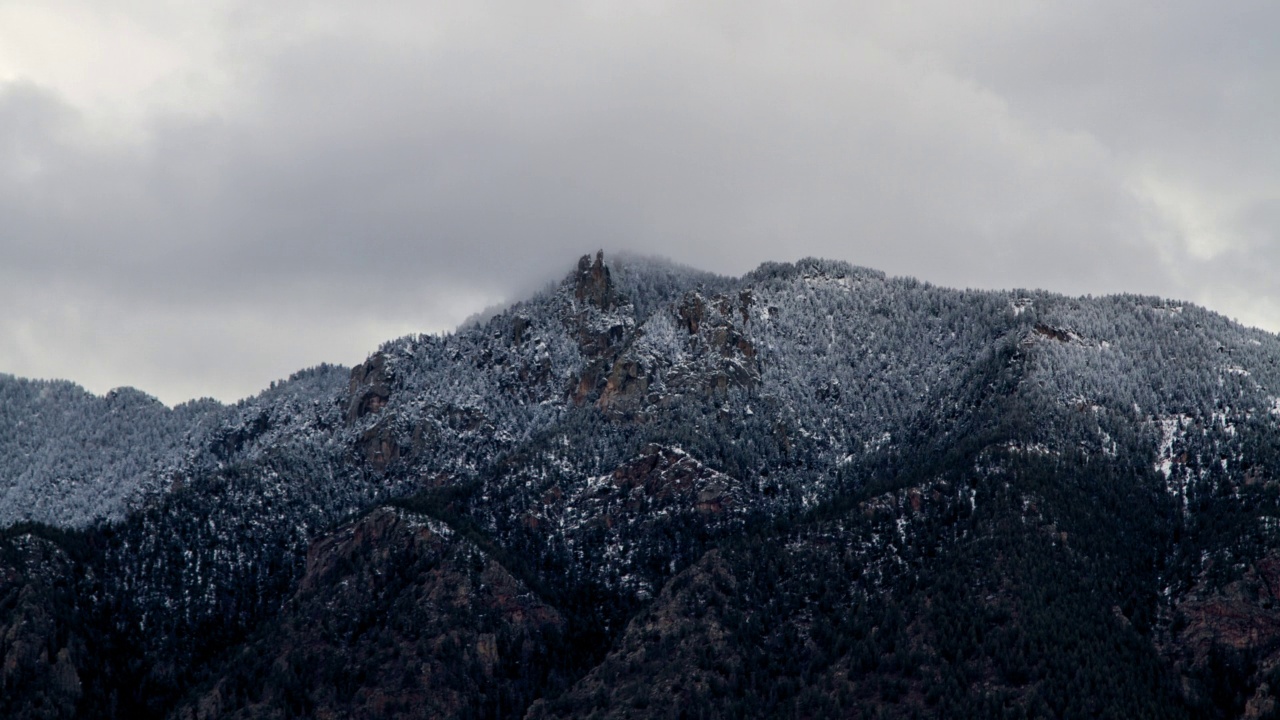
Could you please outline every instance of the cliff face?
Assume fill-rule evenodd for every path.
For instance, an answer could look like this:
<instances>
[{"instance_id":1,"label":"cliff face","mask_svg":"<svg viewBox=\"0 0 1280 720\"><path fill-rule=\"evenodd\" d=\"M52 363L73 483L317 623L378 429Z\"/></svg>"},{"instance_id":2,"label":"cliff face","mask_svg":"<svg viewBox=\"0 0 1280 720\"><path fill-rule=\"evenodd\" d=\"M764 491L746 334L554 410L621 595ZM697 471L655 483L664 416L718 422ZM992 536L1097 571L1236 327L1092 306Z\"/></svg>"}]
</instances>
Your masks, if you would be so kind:
<instances>
[{"instance_id":1,"label":"cliff face","mask_svg":"<svg viewBox=\"0 0 1280 720\"><path fill-rule=\"evenodd\" d=\"M385 355L375 354L365 362L353 368L347 394L349 398L346 418L348 423L353 423L357 420L371 413L377 413L385 407L389 398L394 381L387 369Z\"/></svg>"},{"instance_id":2,"label":"cliff face","mask_svg":"<svg viewBox=\"0 0 1280 720\"><path fill-rule=\"evenodd\" d=\"M7 717L720 717L1267 717L1280 683L1280 525L1280 340L1196 308L1138 296L1078 300L1042 293L956 292L820 259L764 266L743 278L724 278L650 261L585 256L558 286L447 336L411 336L386 343L355 369L315 367L232 407L211 405L166 411L133 392L89 400L58 386L0 382L0 460L28 456L31 424L53 404L85 409L86 439L126 426L164 450L137 469L104 437L102 458L58 465L55 443L37 443L57 468L98 469L92 478L23 466L19 475L69 507L65 527L15 526L0 536L0 715ZM132 467L126 502L103 496L117 521L93 525L74 505Z\"/></svg>"}]
</instances>

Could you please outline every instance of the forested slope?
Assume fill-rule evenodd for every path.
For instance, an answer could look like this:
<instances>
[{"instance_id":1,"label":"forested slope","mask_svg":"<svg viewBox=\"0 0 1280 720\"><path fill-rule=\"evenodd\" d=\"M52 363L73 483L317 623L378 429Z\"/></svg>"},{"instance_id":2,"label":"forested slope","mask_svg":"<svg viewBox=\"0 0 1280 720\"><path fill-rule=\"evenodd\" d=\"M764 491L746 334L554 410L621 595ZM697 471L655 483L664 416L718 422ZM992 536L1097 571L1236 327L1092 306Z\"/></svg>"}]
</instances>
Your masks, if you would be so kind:
<instances>
[{"instance_id":1,"label":"forested slope","mask_svg":"<svg viewBox=\"0 0 1280 720\"><path fill-rule=\"evenodd\" d=\"M446 336L411 336L388 342L355 369L318 366L232 407L203 402L170 410L129 390L98 399L68 385L6 379L0 451L5 518L44 521L6 530L1 612L6 634L3 710L13 717L304 717L368 713L390 717L959 717L1259 717L1275 711L1272 689L1280 678L1280 483L1280 340L1193 306L1140 296L1069 298L1037 291L957 291L820 259L764 266L741 278L724 278L648 259L585 257L561 284Z\"/></svg>"}]
</instances>

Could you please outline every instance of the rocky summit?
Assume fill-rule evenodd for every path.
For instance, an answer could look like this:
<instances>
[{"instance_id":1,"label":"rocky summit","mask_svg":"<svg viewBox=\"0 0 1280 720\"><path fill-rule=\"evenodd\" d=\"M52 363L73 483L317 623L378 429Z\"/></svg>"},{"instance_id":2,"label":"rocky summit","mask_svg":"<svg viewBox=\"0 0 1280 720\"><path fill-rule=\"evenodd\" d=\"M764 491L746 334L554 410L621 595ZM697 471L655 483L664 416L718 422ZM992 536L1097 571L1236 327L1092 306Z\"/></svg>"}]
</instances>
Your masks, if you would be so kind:
<instances>
[{"instance_id":1,"label":"rocky summit","mask_svg":"<svg viewBox=\"0 0 1280 720\"><path fill-rule=\"evenodd\" d=\"M918 718L1265 718L1280 712L1280 339L1189 304L1135 295L1075 299L1038 291L956 291L823 259L765 265L740 278L721 277L652 259L587 255L556 286L451 333L390 340L354 369L322 364L232 406L204 400L169 409L135 389L96 397L69 383L0 378L0 718Z\"/></svg>"}]
</instances>

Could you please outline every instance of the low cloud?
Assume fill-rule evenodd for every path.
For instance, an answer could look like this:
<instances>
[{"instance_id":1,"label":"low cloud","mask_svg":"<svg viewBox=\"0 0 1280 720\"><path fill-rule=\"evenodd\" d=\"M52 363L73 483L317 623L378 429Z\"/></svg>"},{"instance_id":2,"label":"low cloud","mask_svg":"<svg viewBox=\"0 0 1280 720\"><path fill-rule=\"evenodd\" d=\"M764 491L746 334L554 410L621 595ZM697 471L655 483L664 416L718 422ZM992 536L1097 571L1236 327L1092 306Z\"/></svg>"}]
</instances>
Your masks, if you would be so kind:
<instances>
[{"instance_id":1,"label":"low cloud","mask_svg":"<svg viewBox=\"0 0 1280 720\"><path fill-rule=\"evenodd\" d=\"M103 39L112 56L64 59L0 53L0 300L0 372L71 378L97 391L132 383L171 402L208 394L235 400L306 364L358 361L380 341L405 332L447 330L472 311L539 286L597 247L656 254L722 273L743 273L763 261L821 255L954 286L1047 288L1070 293L1134 291L1186 298L1271 330L1278 329L1280 140L1267 124L1280 102L1280 50L1266 37L1280 13L1262 2L1215 9L1199 4L1038 3L1033 12L998 3L902 5L818 3L782 10L762 4L644 4L617 9L589 3L402 3L213 3L190 19L141 0L108 13L66 0L79 37L104 37L127 26L146 64ZM29 29L56 34L57 18L46 15ZM99 90L83 78L117 77Z\"/></svg>"}]
</instances>

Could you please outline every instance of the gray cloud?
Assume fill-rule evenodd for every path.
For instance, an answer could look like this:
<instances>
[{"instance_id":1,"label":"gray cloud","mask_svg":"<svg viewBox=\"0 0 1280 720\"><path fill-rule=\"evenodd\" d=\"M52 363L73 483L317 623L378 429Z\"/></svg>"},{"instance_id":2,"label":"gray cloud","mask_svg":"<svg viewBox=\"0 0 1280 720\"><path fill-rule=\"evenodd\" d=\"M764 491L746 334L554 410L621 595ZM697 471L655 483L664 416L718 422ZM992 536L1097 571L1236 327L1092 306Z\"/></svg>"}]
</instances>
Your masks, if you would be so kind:
<instances>
[{"instance_id":1,"label":"gray cloud","mask_svg":"<svg viewBox=\"0 0 1280 720\"><path fill-rule=\"evenodd\" d=\"M125 134L103 132L99 109L40 76L0 84L0 295L0 371L70 377L100 391L127 381L172 401L209 393L233 400L298 367L326 360L352 363L392 334L447 329L471 311L538 286L596 247L655 253L711 270L740 274L762 261L824 255L948 285L1046 288L1075 293L1129 290L1183 297L1273 329L1280 326L1277 137L1267 123L1275 115L1280 58L1266 34L1280 14L1265 4L1037 3L1033 12L1003 3L821 4L783 10L765 3L644 5L617 9L589 3L375 3L225 3L199 28L211 56L156 85L186 88L204 101L136 106Z\"/></svg>"}]
</instances>

